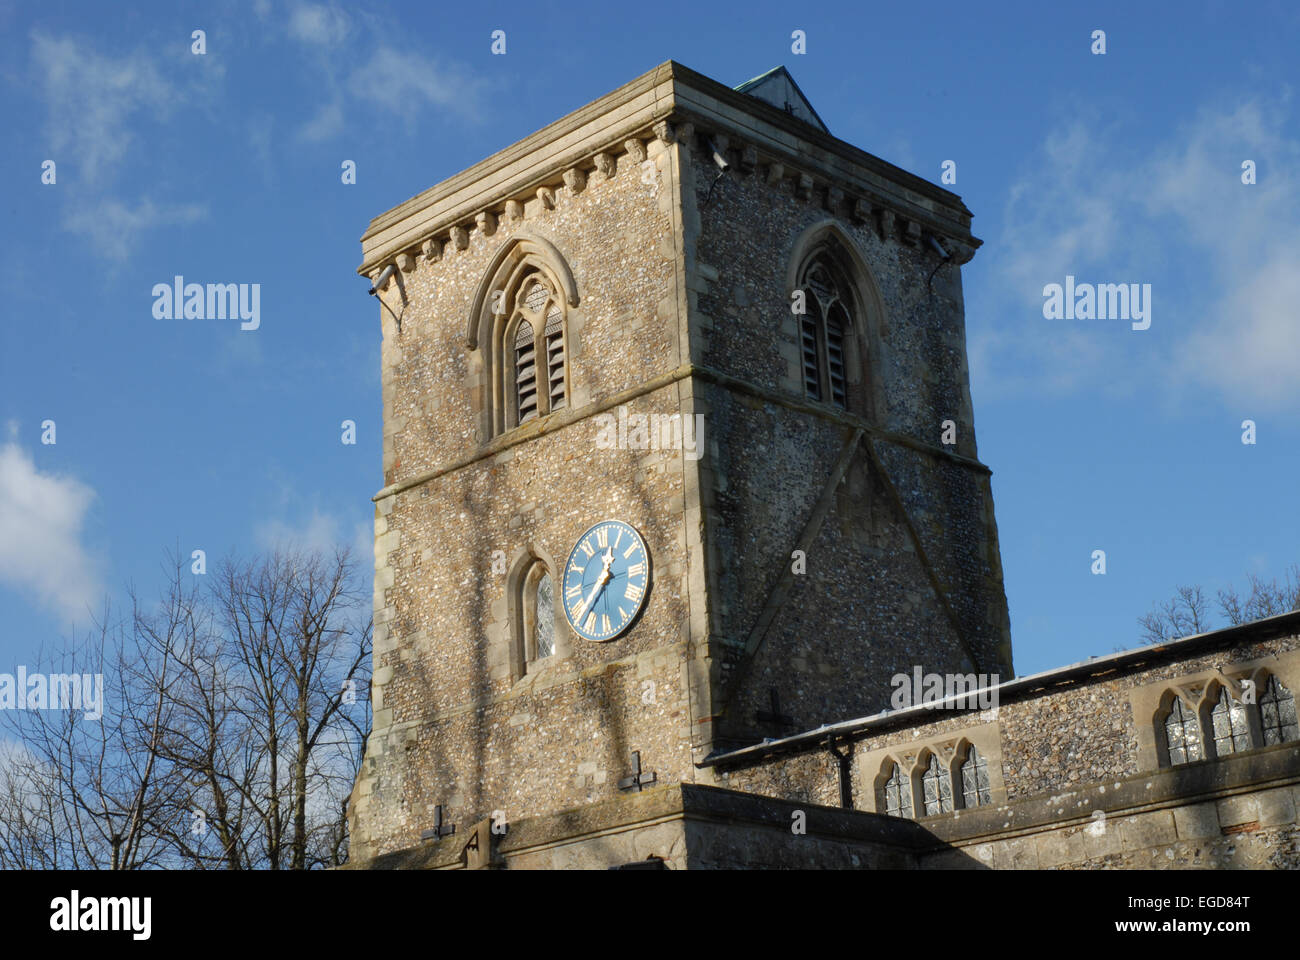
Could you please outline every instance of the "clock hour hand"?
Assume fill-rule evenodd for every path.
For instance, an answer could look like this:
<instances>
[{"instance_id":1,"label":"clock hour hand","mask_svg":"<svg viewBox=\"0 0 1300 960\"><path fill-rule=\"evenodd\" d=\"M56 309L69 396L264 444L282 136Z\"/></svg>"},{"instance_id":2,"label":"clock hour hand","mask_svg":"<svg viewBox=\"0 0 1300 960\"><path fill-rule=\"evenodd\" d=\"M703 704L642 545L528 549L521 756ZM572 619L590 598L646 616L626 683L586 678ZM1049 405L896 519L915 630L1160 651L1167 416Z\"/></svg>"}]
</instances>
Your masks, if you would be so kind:
<instances>
[{"instance_id":1,"label":"clock hour hand","mask_svg":"<svg viewBox=\"0 0 1300 960\"><path fill-rule=\"evenodd\" d=\"M580 617L591 608L600 592L610 578L610 568L613 561L613 551L608 547L602 558L602 569L594 585L590 595L577 611L577 616Z\"/></svg>"}]
</instances>

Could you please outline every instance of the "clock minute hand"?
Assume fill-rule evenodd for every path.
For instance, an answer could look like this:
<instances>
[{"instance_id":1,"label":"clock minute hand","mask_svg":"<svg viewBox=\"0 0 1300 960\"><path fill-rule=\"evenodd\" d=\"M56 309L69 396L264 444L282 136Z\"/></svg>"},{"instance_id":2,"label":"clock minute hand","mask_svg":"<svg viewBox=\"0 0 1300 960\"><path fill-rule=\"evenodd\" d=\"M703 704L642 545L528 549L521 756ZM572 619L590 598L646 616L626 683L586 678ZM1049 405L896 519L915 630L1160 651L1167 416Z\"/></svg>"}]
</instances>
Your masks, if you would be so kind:
<instances>
[{"instance_id":1,"label":"clock minute hand","mask_svg":"<svg viewBox=\"0 0 1300 960\"><path fill-rule=\"evenodd\" d=\"M612 549L607 548L606 554L602 557L603 566L591 593L578 612L579 617L590 609L598 595L610 578L610 569L613 559Z\"/></svg>"}]
</instances>

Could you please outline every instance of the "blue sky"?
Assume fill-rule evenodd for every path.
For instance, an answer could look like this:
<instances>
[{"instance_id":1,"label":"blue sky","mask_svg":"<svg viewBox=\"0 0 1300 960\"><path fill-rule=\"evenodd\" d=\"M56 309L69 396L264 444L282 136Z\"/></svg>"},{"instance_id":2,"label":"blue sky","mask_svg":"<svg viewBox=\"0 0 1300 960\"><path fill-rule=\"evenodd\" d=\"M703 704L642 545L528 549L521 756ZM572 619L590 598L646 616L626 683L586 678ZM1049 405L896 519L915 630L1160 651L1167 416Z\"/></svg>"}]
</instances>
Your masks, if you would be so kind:
<instances>
[{"instance_id":1,"label":"blue sky","mask_svg":"<svg viewBox=\"0 0 1300 960\"><path fill-rule=\"evenodd\" d=\"M936 182L949 159L984 246L963 272L980 458L991 465L1018 672L1028 673L1137 644L1136 618L1184 582L1216 589L1253 573L1273 578L1300 557L1296 502L1300 383L1300 143L1294 70L1300 11L1294 4L1091 4L1067 11L1054 4L747 4L725 12L698 4L486 5L257 3L0 5L0 101L7 141L0 162L5 233L0 275L7 315L0 332L0 670L87 626L89 610L130 582L151 593L163 548L205 549L210 559L283 541L353 544L370 563L371 495L381 484L377 307L354 272L368 219L670 58L733 86L784 62L835 135ZM1070 274L1082 281L1151 283L1152 328L1134 332L1125 320L1044 320L1042 287ZM261 284L261 327L242 332L238 321L154 319L152 287L179 274L191 281ZM342 420L357 422L357 444L340 443ZM1106 55L1090 53L1092 30L1106 30ZM1107 575L1090 573L1093 550L1106 550ZM1257 422L1258 443L1242 445L1242 420ZM495 29L506 30L507 54L490 54ZM1256 162L1257 184L1241 183L1241 161ZM340 183L343 161L356 161L357 184ZM206 31L206 54L191 53L193 29ZM792 31L806 31L807 53L791 53ZM42 421L55 421L56 444L41 444ZM41 184L43 161L56 161L56 183Z\"/></svg>"}]
</instances>

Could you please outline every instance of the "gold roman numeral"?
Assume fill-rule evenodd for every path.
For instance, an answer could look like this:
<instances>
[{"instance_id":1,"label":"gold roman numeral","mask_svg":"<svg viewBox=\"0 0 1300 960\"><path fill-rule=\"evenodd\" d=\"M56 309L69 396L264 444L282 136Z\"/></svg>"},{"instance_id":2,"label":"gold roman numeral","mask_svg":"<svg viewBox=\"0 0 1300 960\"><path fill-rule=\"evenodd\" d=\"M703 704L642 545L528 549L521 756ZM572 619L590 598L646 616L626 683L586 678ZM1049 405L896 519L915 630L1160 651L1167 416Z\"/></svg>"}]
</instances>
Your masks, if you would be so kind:
<instances>
[{"instance_id":1,"label":"gold roman numeral","mask_svg":"<svg viewBox=\"0 0 1300 960\"><path fill-rule=\"evenodd\" d=\"M644 591L641 587L628 583L625 592L625 598L633 603L639 602Z\"/></svg>"},{"instance_id":2,"label":"gold roman numeral","mask_svg":"<svg viewBox=\"0 0 1300 960\"><path fill-rule=\"evenodd\" d=\"M583 541L580 545L585 555L589 560L594 554L595 550L590 546L588 541Z\"/></svg>"},{"instance_id":3,"label":"gold roman numeral","mask_svg":"<svg viewBox=\"0 0 1300 960\"><path fill-rule=\"evenodd\" d=\"M631 565L628 569L628 576L630 577L644 575L645 571L645 566L644 562L639 562Z\"/></svg>"},{"instance_id":4,"label":"gold roman numeral","mask_svg":"<svg viewBox=\"0 0 1300 960\"><path fill-rule=\"evenodd\" d=\"M599 548L608 548L608 527L600 527L596 533L597 543Z\"/></svg>"}]
</instances>

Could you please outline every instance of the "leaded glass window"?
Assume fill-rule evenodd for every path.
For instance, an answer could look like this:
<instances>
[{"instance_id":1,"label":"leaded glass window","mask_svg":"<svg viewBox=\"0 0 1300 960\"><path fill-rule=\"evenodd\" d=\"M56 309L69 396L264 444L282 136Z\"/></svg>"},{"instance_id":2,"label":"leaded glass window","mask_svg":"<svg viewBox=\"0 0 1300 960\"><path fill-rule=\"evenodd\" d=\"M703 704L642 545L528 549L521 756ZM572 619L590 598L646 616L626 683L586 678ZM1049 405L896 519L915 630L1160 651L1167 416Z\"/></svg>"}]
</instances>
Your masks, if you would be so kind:
<instances>
[{"instance_id":1,"label":"leaded glass window","mask_svg":"<svg viewBox=\"0 0 1300 960\"><path fill-rule=\"evenodd\" d=\"M1263 735L1265 745L1273 745L1286 742L1300 740L1300 723L1297 719L1297 710L1294 694L1278 680L1276 676L1270 676L1258 703L1260 710Z\"/></svg>"},{"instance_id":2,"label":"leaded glass window","mask_svg":"<svg viewBox=\"0 0 1300 960\"><path fill-rule=\"evenodd\" d=\"M950 774L935 755L931 753L928 765L922 777L923 795L926 816L953 811L953 805Z\"/></svg>"},{"instance_id":3,"label":"leaded glass window","mask_svg":"<svg viewBox=\"0 0 1300 960\"><path fill-rule=\"evenodd\" d=\"M1220 691L1218 700L1211 712L1211 722L1216 756L1220 757L1251 748L1248 718L1245 707L1230 694L1225 686Z\"/></svg>"},{"instance_id":4,"label":"leaded glass window","mask_svg":"<svg viewBox=\"0 0 1300 960\"><path fill-rule=\"evenodd\" d=\"M972 744L960 769L962 785L963 806L968 809L979 805L991 803L991 796L986 759Z\"/></svg>"},{"instance_id":5,"label":"leaded glass window","mask_svg":"<svg viewBox=\"0 0 1300 960\"><path fill-rule=\"evenodd\" d=\"M1170 763L1174 765L1201 760L1203 755L1199 724L1195 711L1184 705L1180 697L1174 696L1170 711L1165 720L1165 731Z\"/></svg>"},{"instance_id":6,"label":"leaded glass window","mask_svg":"<svg viewBox=\"0 0 1300 960\"><path fill-rule=\"evenodd\" d=\"M903 772L901 765L893 762L891 775L885 786L885 803L887 815L898 817L912 818L913 813L911 781Z\"/></svg>"},{"instance_id":7,"label":"leaded glass window","mask_svg":"<svg viewBox=\"0 0 1300 960\"><path fill-rule=\"evenodd\" d=\"M554 640L555 622L553 585L549 574L543 573L538 581L536 589L535 626L535 640L536 660L551 656L554 652Z\"/></svg>"},{"instance_id":8,"label":"leaded glass window","mask_svg":"<svg viewBox=\"0 0 1300 960\"><path fill-rule=\"evenodd\" d=\"M805 394L809 399L828 401L841 408L847 408L846 340L849 335L852 321L842 285L831 268L819 258L804 273L805 311L799 322L800 353Z\"/></svg>"}]
</instances>

